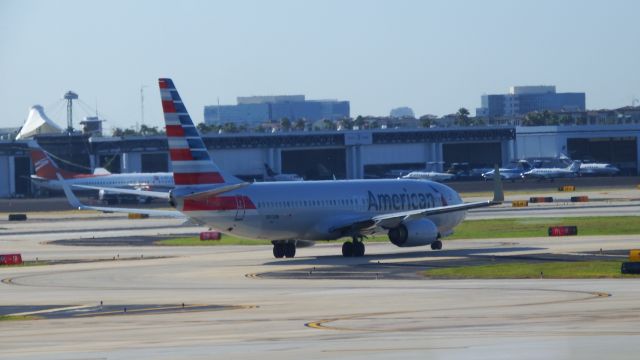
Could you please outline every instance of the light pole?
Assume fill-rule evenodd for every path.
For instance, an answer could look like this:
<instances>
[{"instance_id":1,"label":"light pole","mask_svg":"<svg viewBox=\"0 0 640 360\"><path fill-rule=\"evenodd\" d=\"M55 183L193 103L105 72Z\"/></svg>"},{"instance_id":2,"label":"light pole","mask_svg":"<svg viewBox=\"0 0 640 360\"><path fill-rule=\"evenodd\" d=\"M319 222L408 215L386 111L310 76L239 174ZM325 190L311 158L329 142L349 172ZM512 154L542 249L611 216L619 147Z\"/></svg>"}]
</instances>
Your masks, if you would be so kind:
<instances>
[{"instance_id":1,"label":"light pole","mask_svg":"<svg viewBox=\"0 0 640 360\"><path fill-rule=\"evenodd\" d=\"M149 87L145 85L141 85L140 89L140 93L141 111L141 120L140 125L144 125L144 88ZM138 128L137 130L139 131L140 129Z\"/></svg>"}]
</instances>

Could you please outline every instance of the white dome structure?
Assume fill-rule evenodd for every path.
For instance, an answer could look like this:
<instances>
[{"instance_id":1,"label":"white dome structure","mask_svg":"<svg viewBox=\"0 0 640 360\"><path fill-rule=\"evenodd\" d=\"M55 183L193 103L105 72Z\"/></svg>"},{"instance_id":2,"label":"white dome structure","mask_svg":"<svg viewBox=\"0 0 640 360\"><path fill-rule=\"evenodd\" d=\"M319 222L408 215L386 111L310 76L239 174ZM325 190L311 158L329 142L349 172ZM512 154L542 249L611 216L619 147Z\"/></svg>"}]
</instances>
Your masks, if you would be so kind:
<instances>
[{"instance_id":1,"label":"white dome structure","mask_svg":"<svg viewBox=\"0 0 640 360\"><path fill-rule=\"evenodd\" d=\"M43 107L39 105L33 105L30 110L28 117L16 138L16 140L27 139L33 138L35 135L57 133L62 133L63 129L45 115Z\"/></svg>"}]
</instances>

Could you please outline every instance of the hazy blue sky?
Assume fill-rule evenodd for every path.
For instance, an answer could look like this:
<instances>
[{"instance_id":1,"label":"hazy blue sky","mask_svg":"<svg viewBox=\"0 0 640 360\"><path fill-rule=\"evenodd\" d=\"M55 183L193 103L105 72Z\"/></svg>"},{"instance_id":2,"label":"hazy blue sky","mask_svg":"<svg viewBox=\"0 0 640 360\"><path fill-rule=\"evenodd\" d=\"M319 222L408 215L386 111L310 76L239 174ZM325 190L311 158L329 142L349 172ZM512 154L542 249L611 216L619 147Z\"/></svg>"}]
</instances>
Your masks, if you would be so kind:
<instances>
[{"instance_id":1,"label":"hazy blue sky","mask_svg":"<svg viewBox=\"0 0 640 360\"><path fill-rule=\"evenodd\" d=\"M145 90L145 117L149 125L161 125L162 121L156 78L172 76L195 122L202 121L204 104L235 104L237 95L304 94L310 99L335 98L351 101L352 115L387 115L392 107L411 106L417 115L454 113L462 105L474 113L483 93L505 93L510 85L556 84L558 91L586 91L588 109L625 106L640 96L640 1L470 1L153 1L58 1L0 0L0 127L20 126L32 104L42 104L56 122L64 124L64 110L56 104L66 90L70 88L108 120L106 127L128 127L140 120L140 86L149 85Z\"/></svg>"}]
</instances>

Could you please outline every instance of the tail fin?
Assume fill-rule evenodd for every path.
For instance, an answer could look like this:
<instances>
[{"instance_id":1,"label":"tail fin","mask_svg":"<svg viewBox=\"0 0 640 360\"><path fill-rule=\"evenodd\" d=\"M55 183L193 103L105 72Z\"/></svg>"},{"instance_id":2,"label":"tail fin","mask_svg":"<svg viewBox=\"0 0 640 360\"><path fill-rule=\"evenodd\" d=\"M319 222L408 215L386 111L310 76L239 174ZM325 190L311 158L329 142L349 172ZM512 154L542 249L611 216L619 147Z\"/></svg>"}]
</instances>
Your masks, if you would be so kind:
<instances>
[{"instance_id":1,"label":"tail fin","mask_svg":"<svg viewBox=\"0 0 640 360\"><path fill-rule=\"evenodd\" d=\"M567 170L571 171L572 172L578 172L580 168L581 164L581 161L575 160L577 161L573 161L568 167Z\"/></svg>"},{"instance_id":2,"label":"tail fin","mask_svg":"<svg viewBox=\"0 0 640 360\"><path fill-rule=\"evenodd\" d=\"M266 172L269 177L275 177L273 176L277 175L271 168L267 163L264 163L265 168Z\"/></svg>"},{"instance_id":3,"label":"tail fin","mask_svg":"<svg viewBox=\"0 0 640 360\"><path fill-rule=\"evenodd\" d=\"M176 187L195 185L208 185L238 183L242 181L232 176L224 174L211 159L202 139L191 119L171 79L161 77L159 84L168 140L170 155Z\"/></svg>"},{"instance_id":4,"label":"tail fin","mask_svg":"<svg viewBox=\"0 0 640 360\"><path fill-rule=\"evenodd\" d=\"M75 176L80 174L60 169L51 157L39 146L35 140L33 141L29 141L28 145L30 149L30 156L37 176L44 179L51 180L57 180L56 173L58 173L65 179L73 178Z\"/></svg>"}]
</instances>

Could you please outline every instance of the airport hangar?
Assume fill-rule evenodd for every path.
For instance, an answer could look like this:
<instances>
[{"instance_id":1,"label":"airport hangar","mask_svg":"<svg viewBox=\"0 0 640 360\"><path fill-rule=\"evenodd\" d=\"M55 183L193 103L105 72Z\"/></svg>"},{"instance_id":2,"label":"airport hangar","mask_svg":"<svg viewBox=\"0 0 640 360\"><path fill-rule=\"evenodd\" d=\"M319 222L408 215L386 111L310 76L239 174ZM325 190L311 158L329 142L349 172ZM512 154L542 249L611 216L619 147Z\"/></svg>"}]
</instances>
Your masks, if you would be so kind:
<instances>
[{"instance_id":1,"label":"airport hangar","mask_svg":"<svg viewBox=\"0 0 640 360\"><path fill-rule=\"evenodd\" d=\"M638 175L640 152L640 129L632 126L611 125L607 126L572 126L530 127L495 126L455 128L413 128L343 131L219 134L206 134L203 139L217 162L222 168L247 180L263 178L265 163L277 172L296 173L310 179L376 178L393 169L423 168L430 163L436 164L437 171L455 162L466 162L472 167L486 167L497 162L505 164L514 159L533 157L554 157L564 153L575 159L586 158L621 165L629 175ZM105 167L114 172L156 172L171 171L165 136L112 138L79 135L41 135L36 138L42 147L53 155L59 166L73 171L86 172L95 167ZM30 196L34 190L27 179L33 172L26 141L1 141L0 146L0 197L19 196Z\"/></svg>"}]
</instances>

